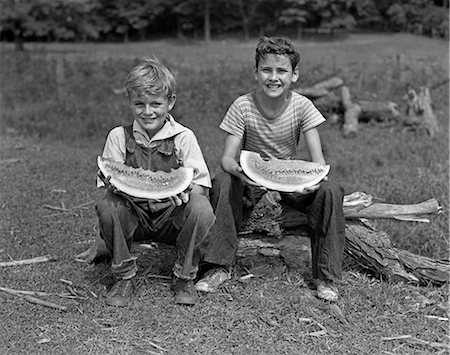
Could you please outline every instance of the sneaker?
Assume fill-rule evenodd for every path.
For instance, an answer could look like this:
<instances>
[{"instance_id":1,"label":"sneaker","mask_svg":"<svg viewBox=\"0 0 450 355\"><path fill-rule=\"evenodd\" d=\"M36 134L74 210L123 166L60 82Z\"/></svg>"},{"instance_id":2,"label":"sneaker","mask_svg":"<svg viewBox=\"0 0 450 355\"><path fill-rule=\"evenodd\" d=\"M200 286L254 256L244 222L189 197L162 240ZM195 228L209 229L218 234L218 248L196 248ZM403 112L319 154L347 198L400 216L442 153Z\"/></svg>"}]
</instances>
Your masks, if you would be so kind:
<instances>
[{"instance_id":1,"label":"sneaker","mask_svg":"<svg viewBox=\"0 0 450 355\"><path fill-rule=\"evenodd\" d=\"M338 292L337 288L330 283L322 280L316 280L316 282L317 296L321 299L328 300L326 301L336 302L338 299Z\"/></svg>"},{"instance_id":2,"label":"sneaker","mask_svg":"<svg viewBox=\"0 0 450 355\"><path fill-rule=\"evenodd\" d=\"M216 268L212 269L205 273L204 277L195 284L195 290L203 292L213 292L217 291L218 287L226 281L231 278L230 273L223 268Z\"/></svg>"},{"instance_id":3,"label":"sneaker","mask_svg":"<svg viewBox=\"0 0 450 355\"><path fill-rule=\"evenodd\" d=\"M128 279L124 280L122 279L117 282L109 291L106 296L106 304L111 306L124 307L128 304L134 292L134 285L132 280Z\"/></svg>"},{"instance_id":4,"label":"sneaker","mask_svg":"<svg viewBox=\"0 0 450 355\"><path fill-rule=\"evenodd\" d=\"M175 278L172 288L175 294L175 303L185 305L195 305L198 301L199 297L196 291L192 280L184 280L179 278Z\"/></svg>"}]
</instances>

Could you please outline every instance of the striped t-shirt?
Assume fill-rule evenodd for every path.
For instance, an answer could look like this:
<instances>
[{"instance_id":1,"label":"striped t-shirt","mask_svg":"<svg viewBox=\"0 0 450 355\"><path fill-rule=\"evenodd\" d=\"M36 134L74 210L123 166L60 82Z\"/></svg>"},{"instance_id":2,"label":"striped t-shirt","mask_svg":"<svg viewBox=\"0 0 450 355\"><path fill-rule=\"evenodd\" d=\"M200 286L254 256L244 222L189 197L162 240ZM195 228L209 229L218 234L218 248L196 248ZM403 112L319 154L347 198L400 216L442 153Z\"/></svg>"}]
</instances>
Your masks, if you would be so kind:
<instances>
[{"instance_id":1,"label":"striped t-shirt","mask_svg":"<svg viewBox=\"0 0 450 355\"><path fill-rule=\"evenodd\" d=\"M280 159L295 159L301 132L305 132L316 127L326 120L323 116L309 99L295 92L291 92L287 106L281 114L274 119L265 118L258 108L254 97L254 93L248 93L239 97L232 103L219 127L226 132L241 139L242 141L242 149L258 152L261 156L270 158L273 157Z\"/></svg>"}]
</instances>

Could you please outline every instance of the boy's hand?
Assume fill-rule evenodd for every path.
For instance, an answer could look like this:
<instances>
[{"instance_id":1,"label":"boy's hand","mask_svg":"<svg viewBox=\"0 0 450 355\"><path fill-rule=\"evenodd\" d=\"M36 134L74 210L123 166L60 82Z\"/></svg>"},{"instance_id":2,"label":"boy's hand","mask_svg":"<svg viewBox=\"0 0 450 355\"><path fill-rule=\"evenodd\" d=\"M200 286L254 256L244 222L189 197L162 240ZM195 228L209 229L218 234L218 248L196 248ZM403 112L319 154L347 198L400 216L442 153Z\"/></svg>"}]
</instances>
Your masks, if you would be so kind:
<instances>
[{"instance_id":1,"label":"boy's hand","mask_svg":"<svg viewBox=\"0 0 450 355\"><path fill-rule=\"evenodd\" d=\"M309 187L305 187L304 189L294 191L294 193L300 194L303 195L307 195L312 193L316 191L320 188L320 183ZM324 177L323 181L327 181L328 179L327 175L326 177Z\"/></svg>"},{"instance_id":2,"label":"boy's hand","mask_svg":"<svg viewBox=\"0 0 450 355\"><path fill-rule=\"evenodd\" d=\"M117 194L120 192L115 186L110 183L111 176L105 177L105 176L101 170L97 170L97 174L100 179L104 184L107 189L111 192L115 194Z\"/></svg>"},{"instance_id":3,"label":"boy's hand","mask_svg":"<svg viewBox=\"0 0 450 355\"><path fill-rule=\"evenodd\" d=\"M237 164L235 168L235 169L236 174L234 175L238 177L247 184L253 186L262 190L267 190L267 188L259 184L248 177L243 171L243 170L240 165Z\"/></svg>"},{"instance_id":4,"label":"boy's hand","mask_svg":"<svg viewBox=\"0 0 450 355\"><path fill-rule=\"evenodd\" d=\"M188 203L191 190L193 189L193 185L191 182L191 184L185 191L173 196L169 198L170 203L177 206L182 206L180 205L184 204Z\"/></svg>"}]
</instances>

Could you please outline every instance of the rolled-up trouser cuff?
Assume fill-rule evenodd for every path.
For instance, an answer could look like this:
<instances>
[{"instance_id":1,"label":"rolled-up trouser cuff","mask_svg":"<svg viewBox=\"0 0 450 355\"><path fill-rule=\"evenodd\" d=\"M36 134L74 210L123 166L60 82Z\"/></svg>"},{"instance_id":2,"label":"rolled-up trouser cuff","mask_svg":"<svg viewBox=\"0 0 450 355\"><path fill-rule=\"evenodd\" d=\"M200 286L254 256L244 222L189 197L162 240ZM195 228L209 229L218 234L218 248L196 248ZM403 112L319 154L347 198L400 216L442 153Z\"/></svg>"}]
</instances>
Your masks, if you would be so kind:
<instances>
[{"instance_id":1,"label":"rolled-up trouser cuff","mask_svg":"<svg viewBox=\"0 0 450 355\"><path fill-rule=\"evenodd\" d=\"M115 278L119 280L122 279L129 279L135 276L137 272L136 257L131 257L130 259L124 260L119 264L112 264L111 267L112 273L115 277Z\"/></svg>"},{"instance_id":2,"label":"rolled-up trouser cuff","mask_svg":"<svg viewBox=\"0 0 450 355\"><path fill-rule=\"evenodd\" d=\"M175 277L186 280L193 280L197 277L198 267L199 266L194 267L190 270L188 275L183 275L182 272L182 267L179 263L175 263L173 269L173 273Z\"/></svg>"}]
</instances>

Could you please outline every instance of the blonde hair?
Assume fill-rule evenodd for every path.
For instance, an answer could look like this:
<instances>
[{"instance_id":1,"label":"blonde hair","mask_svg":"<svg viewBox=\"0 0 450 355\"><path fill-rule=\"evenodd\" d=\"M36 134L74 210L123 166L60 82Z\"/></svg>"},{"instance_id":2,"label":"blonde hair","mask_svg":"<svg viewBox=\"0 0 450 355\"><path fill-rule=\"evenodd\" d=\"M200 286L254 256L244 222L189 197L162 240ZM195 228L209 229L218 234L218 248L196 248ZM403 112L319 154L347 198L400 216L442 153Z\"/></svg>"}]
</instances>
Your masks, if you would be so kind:
<instances>
[{"instance_id":1,"label":"blonde hair","mask_svg":"<svg viewBox=\"0 0 450 355\"><path fill-rule=\"evenodd\" d=\"M175 79L169 69L156 58L155 57L143 58L142 62L133 68L128 75L125 81L125 89L129 98L132 92L134 92L139 96L148 95L156 95L165 94L169 98L175 94L176 84Z\"/></svg>"}]
</instances>

